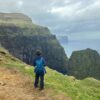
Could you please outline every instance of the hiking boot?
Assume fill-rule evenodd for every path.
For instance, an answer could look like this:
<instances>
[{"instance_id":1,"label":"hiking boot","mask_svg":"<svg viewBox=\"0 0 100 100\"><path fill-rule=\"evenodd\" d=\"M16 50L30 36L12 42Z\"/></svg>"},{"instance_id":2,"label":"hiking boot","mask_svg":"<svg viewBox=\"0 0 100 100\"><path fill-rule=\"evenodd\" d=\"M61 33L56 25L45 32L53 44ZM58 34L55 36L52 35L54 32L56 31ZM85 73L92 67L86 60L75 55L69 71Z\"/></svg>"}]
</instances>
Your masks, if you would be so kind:
<instances>
[{"instance_id":1,"label":"hiking boot","mask_svg":"<svg viewBox=\"0 0 100 100\"><path fill-rule=\"evenodd\" d=\"M40 88L39 90L44 90L44 88Z\"/></svg>"}]
</instances>

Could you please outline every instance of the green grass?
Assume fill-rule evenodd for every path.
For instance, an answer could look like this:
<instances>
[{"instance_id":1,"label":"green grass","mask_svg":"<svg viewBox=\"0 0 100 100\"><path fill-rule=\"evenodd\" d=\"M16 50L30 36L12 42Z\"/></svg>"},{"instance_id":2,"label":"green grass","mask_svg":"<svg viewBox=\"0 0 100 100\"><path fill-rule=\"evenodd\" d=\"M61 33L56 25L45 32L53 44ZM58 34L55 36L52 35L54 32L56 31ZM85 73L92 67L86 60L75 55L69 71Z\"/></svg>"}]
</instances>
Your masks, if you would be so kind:
<instances>
[{"instance_id":1,"label":"green grass","mask_svg":"<svg viewBox=\"0 0 100 100\"><path fill-rule=\"evenodd\" d=\"M72 98L72 100L100 100L100 81L93 78L87 78L83 80L78 80L74 77L72 76L62 75L62 74L47 67L46 66L47 74L45 76L45 87L48 88L55 90L55 91L61 93L59 92L66 94L64 95L68 96ZM30 76L34 81L34 68L31 66L27 65L24 63L18 60L19 59L12 60L10 55L8 54L4 55L6 56L1 55L4 57L4 62L2 62L0 63L0 67L15 68L19 70L24 74L26 74ZM6 60L7 58L7 62Z\"/></svg>"},{"instance_id":2,"label":"green grass","mask_svg":"<svg viewBox=\"0 0 100 100\"><path fill-rule=\"evenodd\" d=\"M6 20L1 20L0 18L0 25L9 26L14 26L22 28L28 28L35 29L40 28L40 29L45 27L41 26L29 21L30 22L22 20L17 20L13 19L15 20L9 20L11 21L8 20L4 21Z\"/></svg>"},{"instance_id":3,"label":"green grass","mask_svg":"<svg viewBox=\"0 0 100 100\"><path fill-rule=\"evenodd\" d=\"M98 81L92 78L88 78L83 80L78 80L73 77L67 76L65 76L59 73L48 68L46 68L47 70L47 74L45 76L45 82L46 88L50 88L56 90L58 92L64 93L67 96L69 96L73 98L73 100L100 100L100 81ZM5 67L12 68L14 67L20 70L22 73L26 73L32 77L33 77L34 80L34 74L33 72L34 68L32 67L28 68L30 69L25 69L25 66L27 65L23 65L19 63L18 66L16 63L13 63L9 64L5 64Z\"/></svg>"},{"instance_id":4,"label":"green grass","mask_svg":"<svg viewBox=\"0 0 100 100\"><path fill-rule=\"evenodd\" d=\"M51 35L50 30L49 32L48 28L41 26L31 22L20 20L12 20L8 21L10 20L4 21L6 20L0 20L0 26L1 26L5 27L5 31L7 32L1 32L4 30L0 31L0 36L4 35L9 34L9 36L13 36L14 35L15 37L16 33L17 35L20 34L21 36L21 33L14 32L13 34L12 31L10 28L11 26L13 28L14 27L18 30L22 32L22 34L26 36L27 35L28 36L33 35L31 36L36 35L41 35L42 33L42 37L44 34L44 36L49 35Z\"/></svg>"}]
</instances>

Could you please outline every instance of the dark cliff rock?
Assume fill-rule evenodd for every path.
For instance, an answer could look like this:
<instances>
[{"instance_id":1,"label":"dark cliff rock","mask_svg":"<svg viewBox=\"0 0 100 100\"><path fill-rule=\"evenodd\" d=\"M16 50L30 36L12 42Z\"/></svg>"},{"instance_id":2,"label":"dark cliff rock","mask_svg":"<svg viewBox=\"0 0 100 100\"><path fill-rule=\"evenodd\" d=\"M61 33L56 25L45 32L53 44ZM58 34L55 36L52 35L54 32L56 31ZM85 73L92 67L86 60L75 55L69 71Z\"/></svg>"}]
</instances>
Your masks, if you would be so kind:
<instances>
[{"instance_id":1,"label":"dark cliff rock","mask_svg":"<svg viewBox=\"0 0 100 100\"><path fill-rule=\"evenodd\" d=\"M68 70L68 74L71 75L73 75L80 79L87 77L93 77L99 79L100 79L100 56L98 52L94 50L90 49L86 49L86 50L77 51L73 52L70 59L69 60L69 65L67 66L69 66Z\"/></svg>"},{"instance_id":2,"label":"dark cliff rock","mask_svg":"<svg viewBox=\"0 0 100 100\"><path fill-rule=\"evenodd\" d=\"M7 49L8 49L11 54L29 64L32 64L33 60L35 56L35 51L38 49L42 50L43 54L47 61L47 65L51 68L63 73L66 73L67 65L66 66L67 58L67 57L64 51L64 50L59 43L56 38L56 36L51 34L48 28L33 24L29 21L25 22L22 20L19 21L20 18L19 16L17 20L17 22L15 21L10 22L8 19L7 23L4 19L0 25L0 44ZM26 18L24 15L25 19L29 19L30 18ZM18 17L18 13L17 15ZM21 16L20 14L19 15L20 16Z\"/></svg>"}]
</instances>

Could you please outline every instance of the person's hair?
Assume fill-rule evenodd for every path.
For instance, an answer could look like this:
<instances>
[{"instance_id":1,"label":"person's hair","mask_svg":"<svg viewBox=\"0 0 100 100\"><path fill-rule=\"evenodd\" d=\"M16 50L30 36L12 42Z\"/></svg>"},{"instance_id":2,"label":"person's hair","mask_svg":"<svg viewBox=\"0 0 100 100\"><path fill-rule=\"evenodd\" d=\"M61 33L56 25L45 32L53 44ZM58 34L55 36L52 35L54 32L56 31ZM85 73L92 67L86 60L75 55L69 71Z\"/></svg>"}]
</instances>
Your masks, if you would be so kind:
<instances>
[{"instance_id":1,"label":"person's hair","mask_svg":"<svg viewBox=\"0 0 100 100\"><path fill-rule=\"evenodd\" d=\"M43 53L39 50L37 50L36 53L37 56L39 56Z\"/></svg>"}]
</instances>

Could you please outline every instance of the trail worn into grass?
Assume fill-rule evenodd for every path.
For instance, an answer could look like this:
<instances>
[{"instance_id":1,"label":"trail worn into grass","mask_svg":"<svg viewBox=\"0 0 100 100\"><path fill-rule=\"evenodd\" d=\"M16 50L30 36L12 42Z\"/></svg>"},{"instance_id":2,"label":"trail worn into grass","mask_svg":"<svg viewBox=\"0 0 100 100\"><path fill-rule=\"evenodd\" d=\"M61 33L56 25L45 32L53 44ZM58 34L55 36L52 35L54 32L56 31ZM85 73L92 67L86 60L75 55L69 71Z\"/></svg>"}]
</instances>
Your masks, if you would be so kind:
<instances>
[{"instance_id":1,"label":"trail worn into grass","mask_svg":"<svg viewBox=\"0 0 100 100\"><path fill-rule=\"evenodd\" d=\"M47 89L42 90L44 91L39 91L38 89L34 89L32 80L31 79L29 76L21 74L18 70L14 69L9 69L0 67L0 100L71 100L70 98L65 96L62 94L56 94L53 90Z\"/></svg>"}]
</instances>

